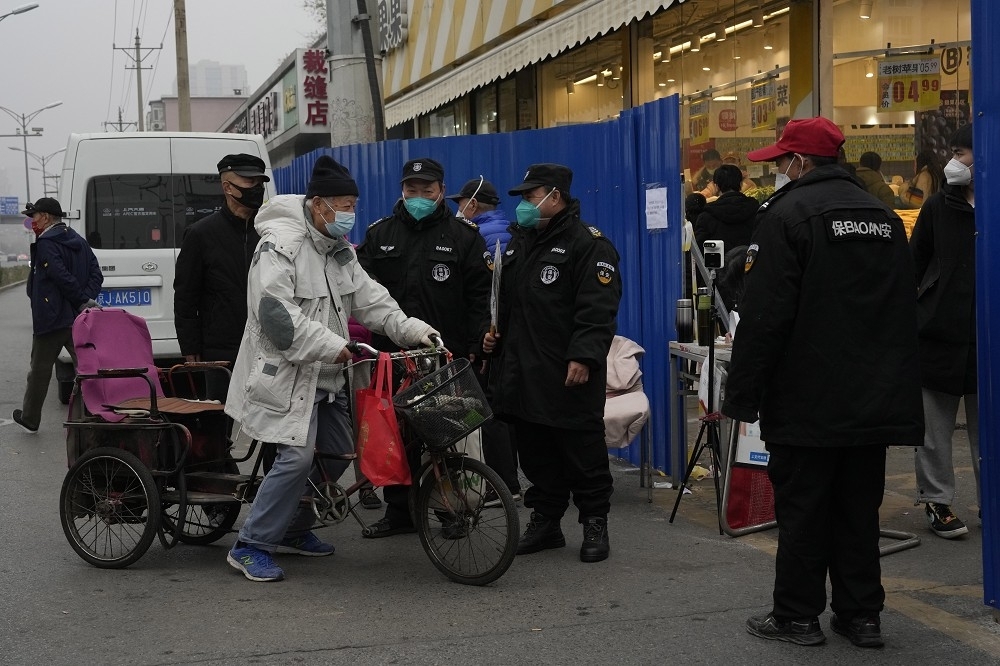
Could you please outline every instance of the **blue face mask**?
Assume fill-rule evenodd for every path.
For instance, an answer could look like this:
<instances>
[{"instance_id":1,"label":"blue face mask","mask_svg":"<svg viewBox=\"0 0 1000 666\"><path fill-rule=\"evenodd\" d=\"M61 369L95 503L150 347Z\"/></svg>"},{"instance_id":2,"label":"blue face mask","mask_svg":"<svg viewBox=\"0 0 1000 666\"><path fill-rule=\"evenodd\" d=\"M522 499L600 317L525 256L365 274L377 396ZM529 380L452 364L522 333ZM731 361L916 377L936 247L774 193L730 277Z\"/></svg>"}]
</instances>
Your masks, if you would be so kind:
<instances>
[{"instance_id":1,"label":"blue face mask","mask_svg":"<svg viewBox=\"0 0 1000 666\"><path fill-rule=\"evenodd\" d=\"M338 211L334 210L326 200L323 200L324 204L334 213L334 223L326 222L325 215L323 218L328 235L335 238L347 235L353 228L355 224L355 213Z\"/></svg>"},{"instance_id":2,"label":"blue face mask","mask_svg":"<svg viewBox=\"0 0 1000 666\"><path fill-rule=\"evenodd\" d=\"M414 197L408 198L404 197L404 204L406 209L413 218L419 221L431 214L438 208L438 201L420 197Z\"/></svg>"},{"instance_id":3,"label":"blue face mask","mask_svg":"<svg viewBox=\"0 0 1000 666\"><path fill-rule=\"evenodd\" d=\"M522 200L515 209L516 220L519 227L529 229L537 228L541 220L540 205L556 190L552 189L538 204L533 204L526 200Z\"/></svg>"}]
</instances>

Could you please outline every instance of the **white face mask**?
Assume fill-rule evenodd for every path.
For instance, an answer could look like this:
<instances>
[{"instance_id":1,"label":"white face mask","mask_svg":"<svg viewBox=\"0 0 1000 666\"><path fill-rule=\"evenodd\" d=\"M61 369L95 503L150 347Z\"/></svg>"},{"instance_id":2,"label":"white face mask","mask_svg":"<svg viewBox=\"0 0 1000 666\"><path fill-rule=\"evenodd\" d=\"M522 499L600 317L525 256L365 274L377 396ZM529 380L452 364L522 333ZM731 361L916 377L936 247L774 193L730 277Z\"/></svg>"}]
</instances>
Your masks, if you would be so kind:
<instances>
[{"instance_id":1,"label":"white face mask","mask_svg":"<svg viewBox=\"0 0 1000 666\"><path fill-rule=\"evenodd\" d=\"M971 167L966 165L953 157L944 167L944 172L947 182L952 185L961 186L969 185L973 179L973 175Z\"/></svg>"},{"instance_id":2,"label":"white face mask","mask_svg":"<svg viewBox=\"0 0 1000 666\"><path fill-rule=\"evenodd\" d=\"M783 173L776 174L775 179L775 190L778 190L789 184L792 180L787 174L795 160L796 159L801 159L798 155L794 155L792 160L791 160Z\"/></svg>"}]
</instances>

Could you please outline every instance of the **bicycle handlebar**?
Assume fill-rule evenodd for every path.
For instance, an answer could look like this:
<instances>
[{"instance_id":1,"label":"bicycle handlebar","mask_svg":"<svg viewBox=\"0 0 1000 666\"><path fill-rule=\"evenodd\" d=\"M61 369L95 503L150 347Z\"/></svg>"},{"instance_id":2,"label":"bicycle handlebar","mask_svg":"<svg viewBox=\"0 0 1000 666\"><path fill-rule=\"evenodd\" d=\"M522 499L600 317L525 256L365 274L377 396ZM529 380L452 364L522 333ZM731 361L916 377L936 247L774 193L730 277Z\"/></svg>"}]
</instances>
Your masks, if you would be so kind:
<instances>
[{"instance_id":1,"label":"bicycle handlebar","mask_svg":"<svg viewBox=\"0 0 1000 666\"><path fill-rule=\"evenodd\" d=\"M389 353L391 359L396 360L409 357L432 356L449 353L447 349L444 345L443 340L439 335L432 335L431 340L437 343L432 347L424 347L412 350L403 350ZM381 351L365 343L351 339L346 346L349 351L353 354L358 354L365 353L377 357Z\"/></svg>"}]
</instances>

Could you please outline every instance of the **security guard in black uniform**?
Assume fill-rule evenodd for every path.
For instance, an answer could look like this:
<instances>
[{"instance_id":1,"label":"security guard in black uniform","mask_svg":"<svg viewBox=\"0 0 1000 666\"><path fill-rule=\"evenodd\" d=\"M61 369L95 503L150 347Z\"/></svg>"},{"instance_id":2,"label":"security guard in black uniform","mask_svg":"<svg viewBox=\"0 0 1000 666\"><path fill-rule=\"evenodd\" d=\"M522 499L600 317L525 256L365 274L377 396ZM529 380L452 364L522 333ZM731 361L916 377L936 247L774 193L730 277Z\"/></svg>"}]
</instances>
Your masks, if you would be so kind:
<instances>
[{"instance_id":1,"label":"security guard in black uniform","mask_svg":"<svg viewBox=\"0 0 1000 666\"><path fill-rule=\"evenodd\" d=\"M913 265L902 223L894 212L864 190L835 162L844 137L833 122L821 117L790 121L776 144L747 154L752 161L773 161L790 181L765 203L745 261L746 289L741 301L723 412L733 418L747 423L758 420L769 455L768 474L773 486L779 531L772 613L747 620L747 632L762 638L813 646L826 640L817 618L826 608L826 575L831 581L831 628L861 648L882 646L879 616L885 597L880 578L879 509L883 495L887 445L921 446L923 437Z\"/></svg>"},{"instance_id":2,"label":"security guard in black uniform","mask_svg":"<svg viewBox=\"0 0 1000 666\"><path fill-rule=\"evenodd\" d=\"M517 223L511 227L512 236L503 258L497 334L484 334L483 351L496 354L490 370L496 416L514 422L520 465L532 485L524 495L524 504L532 509L531 519L518 545L518 555L566 546L559 522L568 508L571 495L577 507L584 535L579 557L586 563L607 559L609 552L607 521L613 487L605 441L603 420L608 353L616 328L616 319L622 288L616 248L595 228L581 222L579 202L570 196L571 170L559 164L537 164L530 166L522 183L509 192L523 198L516 210Z\"/></svg>"},{"instance_id":3,"label":"security guard in black uniform","mask_svg":"<svg viewBox=\"0 0 1000 666\"><path fill-rule=\"evenodd\" d=\"M440 163L430 158L420 158L405 162L402 175L402 198L394 207L393 214L370 225L363 242L357 249L358 259L363 268L386 288L404 311L431 324L440 332L445 343L454 354L473 357L479 354L482 331L488 324L492 258L475 224L456 218L445 203L444 170ZM387 505L385 517L373 524L369 537L376 538L415 531L408 507L408 486L391 486L382 489ZM381 336L374 336L373 346L386 351L394 351L393 343ZM411 470L420 462L411 460Z\"/></svg>"}]
</instances>

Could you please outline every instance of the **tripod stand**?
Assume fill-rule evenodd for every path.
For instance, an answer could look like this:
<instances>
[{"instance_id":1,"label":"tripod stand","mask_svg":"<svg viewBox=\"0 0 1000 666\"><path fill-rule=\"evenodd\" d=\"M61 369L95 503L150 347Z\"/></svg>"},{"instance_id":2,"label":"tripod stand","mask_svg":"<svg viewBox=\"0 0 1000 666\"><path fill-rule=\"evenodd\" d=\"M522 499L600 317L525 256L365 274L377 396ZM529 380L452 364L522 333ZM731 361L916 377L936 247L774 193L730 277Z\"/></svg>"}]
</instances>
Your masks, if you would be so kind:
<instances>
[{"instance_id":1,"label":"tripod stand","mask_svg":"<svg viewBox=\"0 0 1000 666\"><path fill-rule=\"evenodd\" d=\"M716 311L714 282L716 277L716 270L711 269L707 283L710 295L708 355L707 359L708 367L708 390L705 415L700 417L701 425L688 466L680 484L669 522L672 523L678 510L684 491L687 487L693 470L705 449L709 450L712 458L714 486L717 504L717 512L721 511L720 475L722 468L721 437L721 422L723 415L715 409L714 400ZM723 534L721 516L719 516L719 534Z\"/></svg>"}]
</instances>

